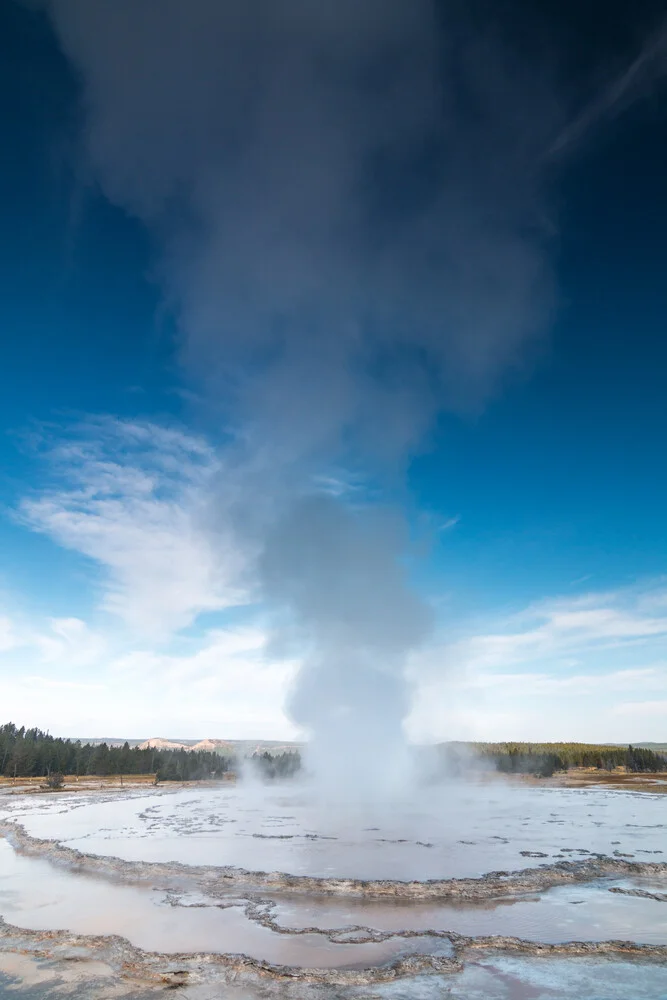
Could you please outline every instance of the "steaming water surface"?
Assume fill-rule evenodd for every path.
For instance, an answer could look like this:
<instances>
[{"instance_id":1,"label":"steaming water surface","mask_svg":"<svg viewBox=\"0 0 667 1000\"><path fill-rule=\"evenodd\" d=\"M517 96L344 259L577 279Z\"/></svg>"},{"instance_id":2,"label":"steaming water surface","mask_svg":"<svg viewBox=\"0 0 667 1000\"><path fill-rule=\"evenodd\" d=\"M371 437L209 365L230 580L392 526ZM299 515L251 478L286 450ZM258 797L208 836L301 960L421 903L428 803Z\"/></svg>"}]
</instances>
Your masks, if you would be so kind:
<instances>
[{"instance_id":1,"label":"steaming water surface","mask_svg":"<svg viewBox=\"0 0 667 1000\"><path fill-rule=\"evenodd\" d=\"M235 866L251 870L356 878L416 880L476 876L495 870L518 870L560 860L575 860L595 853L638 860L667 860L667 795L602 789L544 788L496 783L439 787L413 799L383 807L329 805L293 788L245 788L241 786L86 802L75 794L38 802L26 801L8 808L32 836L55 840L89 854L112 856L132 861L170 861L196 865Z\"/></svg>"}]
</instances>

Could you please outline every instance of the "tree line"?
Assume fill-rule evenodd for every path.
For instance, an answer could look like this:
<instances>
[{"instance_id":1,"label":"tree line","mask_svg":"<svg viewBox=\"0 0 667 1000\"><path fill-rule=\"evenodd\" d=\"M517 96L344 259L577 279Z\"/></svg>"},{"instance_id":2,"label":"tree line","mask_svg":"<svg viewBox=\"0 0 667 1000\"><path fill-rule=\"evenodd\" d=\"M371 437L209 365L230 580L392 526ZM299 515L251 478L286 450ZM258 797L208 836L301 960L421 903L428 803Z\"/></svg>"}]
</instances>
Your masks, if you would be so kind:
<instances>
[{"instance_id":1,"label":"tree line","mask_svg":"<svg viewBox=\"0 0 667 1000\"><path fill-rule=\"evenodd\" d=\"M556 772L578 767L612 771L619 766L633 773L667 771L667 755L644 748L566 743L546 744L516 743L490 743L456 744L440 744L445 774L464 776L480 759L502 774L529 774L542 777L550 777ZM256 769L265 780L279 780L293 777L301 770L302 762L298 750L273 756L268 752L253 755L251 759Z\"/></svg>"},{"instance_id":2,"label":"tree line","mask_svg":"<svg viewBox=\"0 0 667 1000\"><path fill-rule=\"evenodd\" d=\"M266 781L280 780L293 777L301 770L301 757L298 751L289 751L274 755L266 752L253 754L250 759L259 775Z\"/></svg>"},{"instance_id":3,"label":"tree line","mask_svg":"<svg viewBox=\"0 0 667 1000\"><path fill-rule=\"evenodd\" d=\"M54 775L94 776L156 774L158 780L195 780L220 777L227 772L236 770L236 762L213 752L130 747L127 741L123 746L111 746L106 743L94 744L54 737L36 728L28 729L8 723L0 727L0 774L7 777L43 777L47 779ZM566 743L517 743L442 744L438 747L448 774L464 774L470 767L471 755L486 762L498 772L546 776L575 767L585 767L611 771L618 766L634 773L667 771L667 754L631 745L627 747ZM269 781L291 778L301 770L302 762L298 751L273 755L268 752L252 754L251 761L262 778Z\"/></svg>"},{"instance_id":4,"label":"tree line","mask_svg":"<svg viewBox=\"0 0 667 1000\"><path fill-rule=\"evenodd\" d=\"M221 776L230 769L230 761L213 752L159 749L140 749L125 742L123 746L110 746L106 743L94 744L54 737L36 728L28 729L8 723L0 727L0 774L9 777L49 777L54 774L88 776L155 774L159 780L195 780Z\"/></svg>"},{"instance_id":5,"label":"tree line","mask_svg":"<svg viewBox=\"0 0 667 1000\"><path fill-rule=\"evenodd\" d=\"M473 745L481 759L493 763L498 771L505 773L520 773L550 776L557 771L565 771L572 767L593 768L610 771L618 767L625 767L627 771L634 773L667 771L667 756L645 748L629 746L611 746L568 743L533 744L529 743L482 743Z\"/></svg>"},{"instance_id":6,"label":"tree line","mask_svg":"<svg viewBox=\"0 0 667 1000\"><path fill-rule=\"evenodd\" d=\"M630 773L667 772L667 754L640 747L566 743L537 744L527 743L487 743L457 744L440 744L446 774L464 776L475 760L485 762L501 773L514 774L529 774L542 777L550 777L556 772L579 767L611 771L622 766ZM269 782L293 777L303 768L299 751L289 751L274 756L267 752L253 754L250 759L259 775Z\"/></svg>"}]
</instances>

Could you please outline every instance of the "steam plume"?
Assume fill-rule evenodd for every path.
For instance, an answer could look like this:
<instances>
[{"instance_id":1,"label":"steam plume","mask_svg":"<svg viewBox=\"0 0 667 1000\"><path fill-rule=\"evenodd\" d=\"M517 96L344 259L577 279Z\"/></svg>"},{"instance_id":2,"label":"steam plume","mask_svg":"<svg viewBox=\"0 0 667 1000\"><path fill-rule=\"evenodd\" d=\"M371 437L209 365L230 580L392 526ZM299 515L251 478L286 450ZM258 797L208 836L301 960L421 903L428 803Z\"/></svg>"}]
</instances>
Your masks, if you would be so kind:
<instances>
[{"instance_id":1,"label":"steam plume","mask_svg":"<svg viewBox=\"0 0 667 1000\"><path fill-rule=\"evenodd\" d=\"M374 513L347 510L329 497L309 497L296 504L269 534L263 559L263 574L271 602L290 611L301 646L307 650L298 685L289 707L296 721L313 732L308 760L330 789L339 779L349 785L350 776L359 774L361 760L367 785L383 793L401 782L407 766L400 726L410 707L404 671L406 655L427 633L429 622L425 608L407 588L399 561L402 546L396 524Z\"/></svg>"},{"instance_id":2,"label":"steam plume","mask_svg":"<svg viewBox=\"0 0 667 1000\"><path fill-rule=\"evenodd\" d=\"M403 465L441 408L478 409L509 372L522 367L548 324L552 302L547 213L540 162L561 121L549 82L450 7L428 0L160 0L49 0L54 27L82 82L83 155L106 197L140 220L155 238L163 287L179 321L183 364L223 402L220 417L235 429L236 515L263 554L256 564L265 595L297 635L307 656L291 704L294 717L313 731L315 759L321 770L341 747L397 746L409 699L403 676L405 657L428 629L428 614L403 579L400 533L340 497L310 495L315 474L329 474L332 463L353 464L376 478Z\"/></svg>"}]
</instances>

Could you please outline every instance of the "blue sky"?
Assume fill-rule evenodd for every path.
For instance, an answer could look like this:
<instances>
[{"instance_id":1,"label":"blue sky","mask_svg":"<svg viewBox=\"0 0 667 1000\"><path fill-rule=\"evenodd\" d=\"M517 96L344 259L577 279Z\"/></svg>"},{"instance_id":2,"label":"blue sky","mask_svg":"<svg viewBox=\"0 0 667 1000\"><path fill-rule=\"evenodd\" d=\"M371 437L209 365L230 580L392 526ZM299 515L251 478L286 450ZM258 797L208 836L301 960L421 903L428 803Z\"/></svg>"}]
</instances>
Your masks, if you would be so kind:
<instances>
[{"instance_id":1,"label":"blue sky","mask_svg":"<svg viewBox=\"0 0 667 1000\"><path fill-rule=\"evenodd\" d=\"M492 326L459 370L450 345L432 407L392 403L428 385L405 375L412 360L376 359L380 375L360 384L377 393L378 421L364 416L369 393L348 387L349 359L337 370L338 352L307 357L303 371L322 379L312 395L293 390L303 376L261 384L262 422L253 423L259 390L250 392L237 409L229 402L237 382L245 384L272 363L273 342L254 326L276 321L234 295L245 278L286 309L267 274L288 258L280 283L297 289L312 247L286 249L248 269L242 254L228 265L237 285L220 300L198 227L173 222L203 200L213 213L226 192L206 188L197 172L198 201L172 207L155 223L146 190L123 180L124 160L101 157L96 125L109 123L117 79L100 73L98 49L52 5L49 13L9 2L2 7L0 114L4 151L0 164L3 227L0 308L2 334L0 652L4 716L66 735L290 737L300 734L284 707L303 652L265 647L272 611L252 590L253 543L225 517L239 489L228 440L250 441L247 469L261 452L256 438L285 420L272 442L283 457L262 481L266 488L296 474L335 478L344 502L402 506L410 526L409 570L413 585L434 612L435 628L407 659L413 704L405 727L412 738L665 740L667 712L666 343L665 233L667 229L667 116L663 78L667 54L649 68L650 85L630 95L613 114L595 115L595 91L580 91L586 127L566 157L551 166L537 207L549 216L547 251L536 241L539 269L547 259L550 291L540 293L538 316L516 268L499 275L517 286L498 333ZM640 52L652 10L646 6L624 51L615 39L587 56L602 92ZM429 326L432 287L415 278L386 324L417 303L414 322ZM340 267L340 285L304 307L319 321L347 293L355 271ZM211 353L211 302L231 326L247 324L237 344L226 334ZM400 184L406 205L425 197L432 182L428 169ZM387 473L382 437L400 439L405 424L411 444L396 446L402 473ZM475 309L481 286L465 271L471 290L456 305L482 326L488 317ZM94 83L100 103L86 120L80 99ZM235 350L233 375L217 375L218 358ZM488 253L476 228L467 237L475 252ZM253 186L236 188L236 202L254 198ZM297 370L305 353L296 339L291 369ZM570 27L584 48L587 27ZM497 256L515 251L514 237Z\"/></svg>"}]
</instances>

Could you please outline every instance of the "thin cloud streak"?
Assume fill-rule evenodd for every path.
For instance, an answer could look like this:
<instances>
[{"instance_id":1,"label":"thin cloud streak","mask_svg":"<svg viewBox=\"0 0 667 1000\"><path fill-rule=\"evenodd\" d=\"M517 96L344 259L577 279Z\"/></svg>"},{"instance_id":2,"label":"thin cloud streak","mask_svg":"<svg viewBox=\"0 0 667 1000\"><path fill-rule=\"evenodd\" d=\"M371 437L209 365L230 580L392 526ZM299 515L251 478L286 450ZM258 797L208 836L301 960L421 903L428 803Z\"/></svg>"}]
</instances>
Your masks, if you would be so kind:
<instances>
[{"instance_id":1,"label":"thin cloud streak","mask_svg":"<svg viewBox=\"0 0 667 1000\"><path fill-rule=\"evenodd\" d=\"M667 74L667 20L646 41L639 54L621 74L614 79L564 128L548 151L547 157L554 157L566 149L582 141L593 129L604 121L614 118L642 97L659 81Z\"/></svg>"},{"instance_id":2,"label":"thin cloud streak","mask_svg":"<svg viewBox=\"0 0 667 1000\"><path fill-rule=\"evenodd\" d=\"M470 669L491 668L523 663L533 663L556 656L565 657L607 648L641 643L667 636L667 615L655 612L665 610L653 606L656 596L654 588L647 593L631 589L614 593L590 594L572 601L563 600L539 602L503 622L503 630L474 636L461 640L450 648L450 656Z\"/></svg>"}]
</instances>

